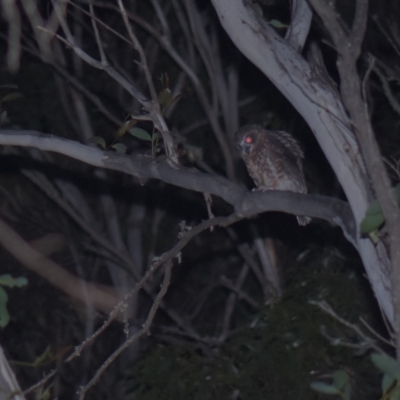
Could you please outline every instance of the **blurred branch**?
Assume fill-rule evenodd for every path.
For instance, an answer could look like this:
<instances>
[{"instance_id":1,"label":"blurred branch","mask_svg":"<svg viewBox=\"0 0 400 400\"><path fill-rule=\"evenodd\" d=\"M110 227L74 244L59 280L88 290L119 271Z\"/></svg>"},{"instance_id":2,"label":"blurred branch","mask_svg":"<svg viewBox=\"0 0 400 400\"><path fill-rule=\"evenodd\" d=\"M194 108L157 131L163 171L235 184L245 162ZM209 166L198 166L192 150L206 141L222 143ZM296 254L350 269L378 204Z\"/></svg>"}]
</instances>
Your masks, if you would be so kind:
<instances>
[{"instance_id":1,"label":"blurred branch","mask_svg":"<svg viewBox=\"0 0 400 400\"><path fill-rule=\"evenodd\" d=\"M242 300L246 302L251 306L256 309L260 308L260 304L255 300L247 293L242 290L234 283L226 277L222 276L220 279L220 284L225 287L233 291L237 296L239 300Z\"/></svg>"},{"instance_id":2,"label":"blurred branch","mask_svg":"<svg viewBox=\"0 0 400 400\"><path fill-rule=\"evenodd\" d=\"M235 308L237 300L237 293L241 292L241 288L246 278L249 271L248 265L244 264L237 278L235 283L231 283L229 280L225 278L228 282L232 284L232 293L230 293L226 301L224 315L223 313L222 329L221 333L218 338L219 342L224 342L228 336L230 331L231 321Z\"/></svg>"},{"instance_id":3,"label":"blurred branch","mask_svg":"<svg viewBox=\"0 0 400 400\"><path fill-rule=\"evenodd\" d=\"M42 254L30 245L7 224L0 219L0 244L28 269L31 270L73 298L83 303L89 298L95 308L105 313L109 313L114 308L118 302L118 298L114 295L114 290L110 287L88 282L75 276Z\"/></svg>"},{"instance_id":4,"label":"blurred branch","mask_svg":"<svg viewBox=\"0 0 400 400\"><path fill-rule=\"evenodd\" d=\"M282 295L282 289L277 267L275 263L273 263L271 258L268 252L265 241L260 237L255 237L254 242L255 248L258 254L264 275L268 283L271 287L270 294L269 292L270 299L266 299L269 301L277 301Z\"/></svg>"},{"instance_id":5,"label":"blurred branch","mask_svg":"<svg viewBox=\"0 0 400 400\"><path fill-rule=\"evenodd\" d=\"M62 198L58 192L47 178L42 174L24 169L22 173L36 185L52 200L86 233L98 244L114 256L116 260L120 260L125 268L135 275L134 276L138 281L140 277L132 264L132 260L126 251L116 247L110 240L97 231L99 229L94 228L79 214L71 206L66 200Z\"/></svg>"},{"instance_id":6,"label":"blurred branch","mask_svg":"<svg viewBox=\"0 0 400 400\"><path fill-rule=\"evenodd\" d=\"M0 345L0 384L1 392L0 396L1 400L25 400L25 397L22 392L20 388L19 384L11 367L5 355L2 347Z\"/></svg>"},{"instance_id":7,"label":"blurred branch","mask_svg":"<svg viewBox=\"0 0 400 400\"><path fill-rule=\"evenodd\" d=\"M7 20L9 28L8 35L8 51L6 57L8 69L13 72L15 72L19 69L20 61L21 45L20 41L21 33L21 18L15 1L2 1L3 16Z\"/></svg>"}]
</instances>

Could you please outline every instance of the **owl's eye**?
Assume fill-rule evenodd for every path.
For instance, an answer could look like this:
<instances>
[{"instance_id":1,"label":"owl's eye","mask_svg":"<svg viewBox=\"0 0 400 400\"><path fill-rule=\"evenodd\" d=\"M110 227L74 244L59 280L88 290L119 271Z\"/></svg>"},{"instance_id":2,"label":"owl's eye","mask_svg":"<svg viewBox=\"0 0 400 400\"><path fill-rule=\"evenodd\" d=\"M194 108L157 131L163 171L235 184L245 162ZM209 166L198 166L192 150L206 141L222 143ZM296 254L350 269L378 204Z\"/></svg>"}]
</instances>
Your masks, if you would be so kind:
<instances>
[{"instance_id":1,"label":"owl's eye","mask_svg":"<svg viewBox=\"0 0 400 400\"><path fill-rule=\"evenodd\" d=\"M244 141L246 142L244 143L251 144L253 143L253 138L250 136L246 136Z\"/></svg>"}]
</instances>

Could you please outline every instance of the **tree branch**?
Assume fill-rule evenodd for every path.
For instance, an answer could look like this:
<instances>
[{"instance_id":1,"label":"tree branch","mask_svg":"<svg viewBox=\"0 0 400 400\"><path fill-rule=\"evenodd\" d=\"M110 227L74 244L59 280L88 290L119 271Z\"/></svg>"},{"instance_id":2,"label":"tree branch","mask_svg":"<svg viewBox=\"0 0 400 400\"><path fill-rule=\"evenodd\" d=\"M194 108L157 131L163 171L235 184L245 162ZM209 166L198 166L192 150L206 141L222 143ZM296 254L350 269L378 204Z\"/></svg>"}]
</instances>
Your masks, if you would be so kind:
<instances>
[{"instance_id":1,"label":"tree branch","mask_svg":"<svg viewBox=\"0 0 400 400\"><path fill-rule=\"evenodd\" d=\"M278 191L264 192L249 192L241 186L221 176L208 174L180 166L170 166L168 162L157 160L147 156L137 156L133 157L112 152L106 152L67 139L59 138L34 131L18 131L0 130L0 145L10 145L37 148L44 151L50 151L65 155L94 166L124 172L141 179L157 179L176 186L202 193L208 193L218 196L234 207L236 214L242 217L254 216L262 212L269 211L287 212L296 215L305 215L315 218L320 218L339 225L342 229L347 239L357 247L357 228L351 210L346 202L320 195L307 195L295 193Z\"/></svg>"}]
</instances>

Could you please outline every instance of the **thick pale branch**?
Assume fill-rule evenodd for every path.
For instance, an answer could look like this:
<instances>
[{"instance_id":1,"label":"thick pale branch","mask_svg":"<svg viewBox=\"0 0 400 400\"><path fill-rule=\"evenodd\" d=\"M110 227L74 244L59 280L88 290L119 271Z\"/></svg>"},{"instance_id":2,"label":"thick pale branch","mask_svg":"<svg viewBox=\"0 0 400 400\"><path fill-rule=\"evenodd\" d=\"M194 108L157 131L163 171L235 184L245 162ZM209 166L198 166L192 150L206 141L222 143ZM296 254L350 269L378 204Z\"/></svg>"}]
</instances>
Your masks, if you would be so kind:
<instances>
[{"instance_id":1,"label":"thick pale branch","mask_svg":"<svg viewBox=\"0 0 400 400\"><path fill-rule=\"evenodd\" d=\"M365 164L357 142L354 137L352 122L357 126L356 121L351 121L337 92L323 75L315 71L300 54L250 7L242 0L212 0L222 25L232 40L242 53L262 71L292 104L307 122L319 143L343 188L358 225L362 221L369 203L373 198L369 179L366 173ZM357 237L357 248L362 258L369 278L381 307L390 321L394 319L390 288L391 286L388 274L389 262L387 251L382 242L375 245L367 239ZM313 0L310 4L319 3L327 6L326 13L334 16L329 20L335 30L337 27L340 37L334 44L343 43L348 44L348 30L341 25L333 7L334 2L325 0ZM358 45L357 37L353 36L354 45ZM353 95L345 96L349 101ZM364 10L360 5L359 10Z\"/></svg>"}]
</instances>

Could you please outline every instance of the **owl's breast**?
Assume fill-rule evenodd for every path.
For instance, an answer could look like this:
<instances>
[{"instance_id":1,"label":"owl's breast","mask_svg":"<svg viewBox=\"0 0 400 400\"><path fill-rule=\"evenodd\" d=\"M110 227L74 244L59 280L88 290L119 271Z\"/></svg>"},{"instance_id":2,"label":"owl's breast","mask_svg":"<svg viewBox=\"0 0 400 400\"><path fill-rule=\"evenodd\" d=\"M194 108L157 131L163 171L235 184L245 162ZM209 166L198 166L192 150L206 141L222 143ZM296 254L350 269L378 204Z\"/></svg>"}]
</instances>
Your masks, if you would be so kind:
<instances>
[{"instance_id":1,"label":"owl's breast","mask_svg":"<svg viewBox=\"0 0 400 400\"><path fill-rule=\"evenodd\" d=\"M259 153L255 154L244 154L243 158L247 167L248 171L256 186L263 189L272 190L276 189L278 184L277 177L277 172L275 167L265 155Z\"/></svg>"},{"instance_id":2,"label":"owl's breast","mask_svg":"<svg viewBox=\"0 0 400 400\"><path fill-rule=\"evenodd\" d=\"M243 158L247 167L248 171L256 186L258 188L262 190L279 190L297 192L303 193L307 192L306 186L303 183L303 179L298 180L294 179L296 177L286 173L284 163L280 161L267 156L262 152L254 154L243 154Z\"/></svg>"}]
</instances>

